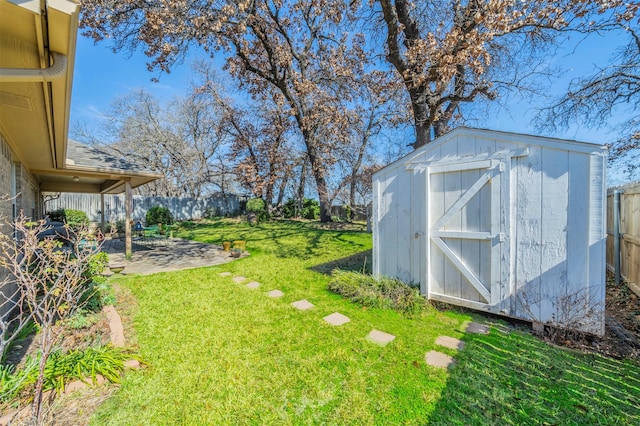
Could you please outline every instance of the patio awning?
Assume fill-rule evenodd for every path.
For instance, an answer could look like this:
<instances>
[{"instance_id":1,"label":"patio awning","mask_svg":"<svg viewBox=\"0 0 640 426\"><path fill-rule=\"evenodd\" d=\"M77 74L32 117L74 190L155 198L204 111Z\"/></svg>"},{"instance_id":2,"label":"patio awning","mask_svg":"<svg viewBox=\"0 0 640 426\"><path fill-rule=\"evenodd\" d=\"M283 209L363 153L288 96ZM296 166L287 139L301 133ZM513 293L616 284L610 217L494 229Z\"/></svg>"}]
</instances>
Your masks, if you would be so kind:
<instances>
[{"instance_id":1,"label":"patio awning","mask_svg":"<svg viewBox=\"0 0 640 426\"><path fill-rule=\"evenodd\" d=\"M31 171L40 182L40 189L44 192L71 192L108 194L121 193L125 190L125 182L130 182L132 189L162 177L162 175L146 170L124 158L118 157L105 149L87 145L68 139L66 160L63 168L53 169L35 169Z\"/></svg>"}]
</instances>

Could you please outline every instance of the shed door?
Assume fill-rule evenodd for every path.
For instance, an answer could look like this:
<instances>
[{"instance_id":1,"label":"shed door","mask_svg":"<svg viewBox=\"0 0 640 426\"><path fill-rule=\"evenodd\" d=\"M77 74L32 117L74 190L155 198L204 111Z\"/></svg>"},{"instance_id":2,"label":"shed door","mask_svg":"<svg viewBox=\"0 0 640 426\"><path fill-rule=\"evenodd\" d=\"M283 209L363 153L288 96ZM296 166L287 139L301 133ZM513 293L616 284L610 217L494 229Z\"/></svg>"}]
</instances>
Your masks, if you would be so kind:
<instances>
[{"instance_id":1,"label":"shed door","mask_svg":"<svg viewBox=\"0 0 640 426\"><path fill-rule=\"evenodd\" d=\"M428 254L429 259L428 298L486 311L506 313L510 311L508 290L509 260L507 237L510 210L508 202L509 159L501 160L487 160L431 166L428 173L430 198L428 215L429 233Z\"/></svg>"}]
</instances>

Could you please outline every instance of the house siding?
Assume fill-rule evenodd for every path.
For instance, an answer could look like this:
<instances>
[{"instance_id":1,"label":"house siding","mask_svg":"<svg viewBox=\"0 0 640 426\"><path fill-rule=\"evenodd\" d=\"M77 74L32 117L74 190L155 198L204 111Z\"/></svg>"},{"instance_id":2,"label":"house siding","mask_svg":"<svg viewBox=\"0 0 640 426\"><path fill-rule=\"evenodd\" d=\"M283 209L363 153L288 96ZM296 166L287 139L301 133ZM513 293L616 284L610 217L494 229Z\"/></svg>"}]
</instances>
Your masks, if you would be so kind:
<instances>
[{"instance_id":1,"label":"house siding","mask_svg":"<svg viewBox=\"0 0 640 426\"><path fill-rule=\"evenodd\" d=\"M23 211L26 216L33 219L38 219L41 215L40 193L35 179L20 162L3 135L0 135L0 232L6 235L10 235L12 231L10 224L14 217L14 205L16 214ZM15 292L15 285L6 284L0 287L0 316L6 315L10 309L10 304L4 302ZM4 268L0 268L0 283L7 279L8 273ZM15 181L15 194L13 189Z\"/></svg>"},{"instance_id":2,"label":"house siding","mask_svg":"<svg viewBox=\"0 0 640 426\"><path fill-rule=\"evenodd\" d=\"M7 227L5 220L12 217L12 203L8 199L11 195L9 191L11 191L12 175L12 153L10 147L4 138L0 133L0 205L0 218L2 218L0 225L0 232L7 233Z\"/></svg>"}]
</instances>

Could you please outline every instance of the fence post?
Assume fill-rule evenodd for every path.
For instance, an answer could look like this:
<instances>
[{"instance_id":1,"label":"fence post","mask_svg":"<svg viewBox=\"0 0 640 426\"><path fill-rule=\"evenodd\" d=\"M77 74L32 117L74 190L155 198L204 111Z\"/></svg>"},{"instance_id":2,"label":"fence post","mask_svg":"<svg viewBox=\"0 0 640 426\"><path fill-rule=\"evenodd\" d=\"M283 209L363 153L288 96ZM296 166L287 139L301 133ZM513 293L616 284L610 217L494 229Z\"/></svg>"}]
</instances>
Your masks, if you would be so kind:
<instances>
[{"instance_id":1,"label":"fence post","mask_svg":"<svg viewBox=\"0 0 640 426\"><path fill-rule=\"evenodd\" d=\"M613 195L613 228L613 246L614 264L615 282L616 286L620 286L621 276L621 258L620 235L620 190L614 190Z\"/></svg>"}]
</instances>

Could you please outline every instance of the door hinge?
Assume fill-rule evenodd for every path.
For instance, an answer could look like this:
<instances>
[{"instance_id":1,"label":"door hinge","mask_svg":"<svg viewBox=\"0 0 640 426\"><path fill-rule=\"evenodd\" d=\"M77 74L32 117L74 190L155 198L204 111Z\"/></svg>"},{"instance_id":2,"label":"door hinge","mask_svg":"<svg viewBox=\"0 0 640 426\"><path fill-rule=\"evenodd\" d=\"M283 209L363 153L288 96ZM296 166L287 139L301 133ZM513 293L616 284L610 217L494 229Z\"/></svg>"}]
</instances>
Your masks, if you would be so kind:
<instances>
[{"instance_id":1,"label":"door hinge","mask_svg":"<svg viewBox=\"0 0 640 426\"><path fill-rule=\"evenodd\" d=\"M506 241L506 234L502 232L500 232L499 235L499 241L502 243Z\"/></svg>"}]
</instances>

